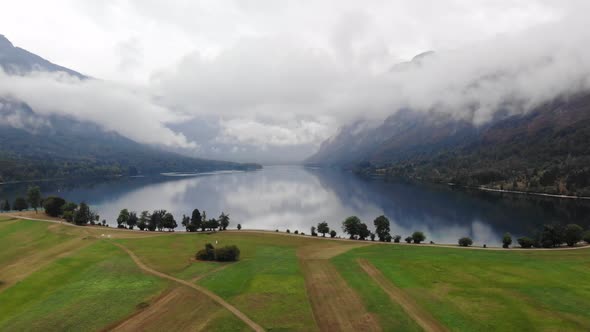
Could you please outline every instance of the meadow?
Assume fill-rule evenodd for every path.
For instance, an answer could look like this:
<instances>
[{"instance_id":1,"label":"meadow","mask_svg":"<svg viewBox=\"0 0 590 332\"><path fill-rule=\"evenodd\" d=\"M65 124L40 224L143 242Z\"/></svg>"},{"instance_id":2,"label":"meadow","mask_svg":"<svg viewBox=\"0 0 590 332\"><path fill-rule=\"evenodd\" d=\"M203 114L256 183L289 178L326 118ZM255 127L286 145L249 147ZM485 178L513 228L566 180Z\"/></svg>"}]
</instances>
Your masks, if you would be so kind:
<instances>
[{"instance_id":1,"label":"meadow","mask_svg":"<svg viewBox=\"0 0 590 332\"><path fill-rule=\"evenodd\" d=\"M332 240L270 232L230 231L204 234L151 233L15 219L5 216L0 218L0 331L34 330L38 331L85 330L174 330L245 331L253 329L241 316L254 322L263 330L305 331L326 330L409 331L496 331L501 330L580 331L590 329L590 249L537 251L507 250L479 250L400 244L376 244L369 241ZM240 261L229 263L196 261L193 255L206 243L217 245L237 245L241 251ZM130 251L147 269L142 268L123 248Z\"/></svg>"}]
</instances>

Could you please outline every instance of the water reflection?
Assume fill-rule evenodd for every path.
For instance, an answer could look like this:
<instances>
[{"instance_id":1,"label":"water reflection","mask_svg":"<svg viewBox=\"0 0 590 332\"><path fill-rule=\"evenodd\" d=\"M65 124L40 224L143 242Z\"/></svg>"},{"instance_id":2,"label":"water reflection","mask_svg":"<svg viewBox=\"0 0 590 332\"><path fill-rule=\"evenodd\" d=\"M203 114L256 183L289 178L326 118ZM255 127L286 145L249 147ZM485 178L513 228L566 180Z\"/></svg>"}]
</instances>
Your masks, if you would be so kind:
<instances>
[{"instance_id":1,"label":"water reflection","mask_svg":"<svg viewBox=\"0 0 590 332\"><path fill-rule=\"evenodd\" d=\"M310 227L324 220L341 234L340 222L349 215L356 215L370 225L376 216L384 214L391 220L392 233L406 236L417 230L424 231L429 239L439 243L455 243L459 237L468 236L473 238L476 244L498 244L502 234L507 231L517 236L528 234L544 223L558 222L563 223L575 222L585 227L589 225L590 203L542 198L531 198L485 192L466 192L442 186L421 185L363 180L349 173L334 170L310 169L293 166L276 166L257 171L202 175L191 177L173 177L127 178L109 181L68 183L46 182L40 184L45 194L56 194L75 201L85 200L105 218L112 226L120 209L125 208L137 211L158 209L162 208L171 211L179 221L182 214L188 214L196 207L207 212L208 216L217 216L223 211L230 214L233 226L240 222L244 228L292 230L297 230L309 233ZM13 197L26 190L26 185L0 185L0 198Z\"/></svg>"}]
</instances>

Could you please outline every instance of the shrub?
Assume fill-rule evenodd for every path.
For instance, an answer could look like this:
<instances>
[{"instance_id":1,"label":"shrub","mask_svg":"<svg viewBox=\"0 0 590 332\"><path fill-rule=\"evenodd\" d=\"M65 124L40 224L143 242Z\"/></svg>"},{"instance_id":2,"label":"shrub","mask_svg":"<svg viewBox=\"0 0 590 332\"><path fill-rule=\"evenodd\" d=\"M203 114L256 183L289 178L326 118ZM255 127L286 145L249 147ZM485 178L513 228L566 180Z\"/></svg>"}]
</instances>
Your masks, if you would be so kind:
<instances>
[{"instance_id":1,"label":"shrub","mask_svg":"<svg viewBox=\"0 0 590 332\"><path fill-rule=\"evenodd\" d=\"M503 248L509 248L509 247L512 243L512 238L510 233L505 233L502 240L503 244Z\"/></svg>"},{"instance_id":2,"label":"shrub","mask_svg":"<svg viewBox=\"0 0 590 332\"><path fill-rule=\"evenodd\" d=\"M330 233L331 238L335 238L337 234L335 230L331 230Z\"/></svg>"},{"instance_id":3,"label":"shrub","mask_svg":"<svg viewBox=\"0 0 590 332\"><path fill-rule=\"evenodd\" d=\"M375 234L373 233L371 233L370 236L371 241L374 241L375 239Z\"/></svg>"},{"instance_id":4,"label":"shrub","mask_svg":"<svg viewBox=\"0 0 590 332\"><path fill-rule=\"evenodd\" d=\"M240 251L238 247L234 245L230 245L232 246L227 246L220 248L214 250L215 258L216 261L220 261L224 262L231 261L236 261L238 260L240 255Z\"/></svg>"},{"instance_id":5,"label":"shrub","mask_svg":"<svg viewBox=\"0 0 590 332\"><path fill-rule=\"evenodd\" d=\"M279 232L278 228L277 230L276 228L275 232Z\"/></svg>"},{"instance_id":6,"label":"shrub","mask_svg":"<svg viewBox=\"0 0 590 332\"><path fill-rule=\"evenodd\" d=\"M405 240L408 244L412 243L413 239L411 236L409 236L405 238Z\"/></svg>"},{"instance_id":7,"label":"shrub","mask_svg":"<svg viewBox=\"0 0 590 332\"><path fill-rule=\"evenodd\" d=\"M294 234L299 234L299 232L300 231L296 230L295 229Z\"/></svg>"},{"instance_id":8,"label":"shrub","mask_svg":"<svg viewBox=\"0 0 590 332\"><path fill-rule=\"evenodd\" d=\"M459 239L458 242L459 245L465 247L471 246L473 243L472 239L468 237L463 237Z\"/></svg>"},{"instance_id":9,"label":"shrub","mask_svg":"<svg viewBox=\"0 0 590 332\"><path fill-rule=\"evenodd\" d=\"M571 247L572 247L583 239L583 228L576 224L569 224L565 227L564 232L564 239L567 245Z\"/></svg>"},{"instance_id":10,"label":"shrub","mask_svg":"<svg viewBox=\"0 0 590 332\"><path fill-rule=\"evenodd\" d=\"M19 211L25 210L28 209L28 204L26 200L22 197L17 197L19 198L16 198L13 204L13 209Z\"/></svg>"},{"instance_id":11,"label":"shrub","mask_svg":"<svg viewBox=\"0 0 590 332\"><path fill-rule=\"evenodd\" d=\"M199 250L196 254L196 259L199 260L210 261L215 260L215 250L212 244L208 243L207 242L204 249Z\"/></svg>"},{"instance_id":12,"label":"shrub","mask_svg":"<svg viewBox=\"0 0 590 332\"><path fill-rule=\"evenodd\" d=\"M411 237L412 237L414 243L419 244L423 241L425 241L426 237L423 233L424 232L417 231L413 233Z\"/></svg>"},{"instance_id":13,"label":"shrub","mask_svg":"<svg viewBox=\"0 0 590 332\"><path fill-rule=\"evenodd\" d=\"M531 238L525 237L520 237L522 238L518 238L517 241L522 248L532 248L534 244L534 242Z\"/></svg>"},{"instance_id":14,"label":"shrub","mask_svg":"<svg viewBox=\"0 0 590 332\"><path fill-rule=\"evenodd\" d=\"M195 256L197 260L212 261L224 261L222 262L230 261L234 261L238 260L240 255L240 251L238 247L234 245L224 247L215 249L212 244L208 243L205 246L205 248L198 251Z\"/></svg>"},{"instance_id":15,"label":"shrub","mask_svg":"<svg viewBox=\"0 0 590 332\"><path fill-rule=\"evenodd\" d=\"M590 244L590 230L588 231L586 231L583 235L583 240L589 244Z\"/></svg>"},{"instance_id":16,"label":"shrub","mask_svg":"<svg viewBox=\"0 0 590 332\"><path fill-rule=\"evenodd\" d=\"M388 234L385 236L385 242L391 242L392 240L392 236Z\"/></svg>"},{"instance_id":17,"label":"shrub","mask_svg":"<svg viewBox=\"0 0 590 332\"><path fill-rule=\"evenodd\" d=\"M238 230L241 230L242 228L241 224L238 224L237 227Z\"/></svg>"},{"instance_id":18,"label":"shrub","mask_svg":"<svg viewBox=\"0 0 590 332\"><path fill-rule=\"evenodd\" d=\"M286 233L290 233L290 230L288 229L287 228Z\"/></svg>"},{"instance_id":19,"label":"shrub","mask_svg":"<svg viewBox=\"0 0 590 332\"><path fill-rule=\"evenodd\" d=\"M394 243L400 243L401 239L401 236L399 235L395 235L393 238Z\"/></svg>"},{"instance_id":20,"label":"shrub","mask_svg":"<svg viewBox=\"0 0 590 332\"><path fill-rule=\"evenodd\" d=\"M51 196L46 198L43 202L43 206L46 214L52 217L57 217L62 213L62 209L61 208L66 202L63 198L55 196Z\"/></svg>"}]
</instances>

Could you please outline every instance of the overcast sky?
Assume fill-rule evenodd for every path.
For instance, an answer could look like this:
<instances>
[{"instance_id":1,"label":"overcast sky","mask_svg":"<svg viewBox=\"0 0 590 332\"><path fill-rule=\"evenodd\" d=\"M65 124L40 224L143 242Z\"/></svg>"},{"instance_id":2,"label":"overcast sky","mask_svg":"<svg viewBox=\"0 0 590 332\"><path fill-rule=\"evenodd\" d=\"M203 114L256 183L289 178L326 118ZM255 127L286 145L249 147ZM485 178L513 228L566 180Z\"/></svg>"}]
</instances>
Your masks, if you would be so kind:
<instances>
[{"instance_id":1,"label":"overcast sky","mask_svg":"<svg viewBox=\"0 0 590 332\"><path fill-rule=\"evenodd\" d=\"M28 101L41 113L67 113L91 120L136 140L187 149L196 155L240 160L277 161L300 160L313 152L321 142L335 133L338 127L362 118L379 121L400 107L430 108L434 105L459 116L466 116L478 123L485 122L499 103L515 99L525 110L560 93L571 93L588 87L590 36L584 15L590 9L587 1L507 0L424 1L410 0L389 1L223 0L202 1L106 0L102 1L62 0L46 1L0 0L0 31L15 44L59 64L103 80L99 83L81 82L52 75L36 75L19 79L0 75L0 88ZM426 50L436 50L435 57L414 68L395 66ZM497 79L472 87L474 80L493 74ZM140 125L151 128L149 135L143 130L125 130Z\"/></svg>"}]
</instances>

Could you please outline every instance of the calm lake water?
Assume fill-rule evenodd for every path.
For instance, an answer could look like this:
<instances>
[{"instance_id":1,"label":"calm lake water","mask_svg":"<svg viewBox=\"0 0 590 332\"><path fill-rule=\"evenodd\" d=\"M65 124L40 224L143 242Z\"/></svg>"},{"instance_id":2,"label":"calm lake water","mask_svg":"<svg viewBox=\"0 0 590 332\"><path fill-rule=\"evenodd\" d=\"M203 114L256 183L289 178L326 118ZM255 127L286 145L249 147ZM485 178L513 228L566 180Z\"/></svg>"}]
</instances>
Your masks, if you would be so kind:
<instances>
[{"instance_id":1,"label":"calm lake water","mask_svg":"<svg viewBox=\"0 0 590 332\"><path fill-rule=\"evenodd\" d=\"M85 201L113 226L120 209L125 208L139 212L143 210L166 209L174 214L179 224L183 214L189 215L194 207L206 212L209 217L217 217L222 211L230 214L232 228L241 223L244 228L255 229L302 231L309 235L310 227L324 220L341 235L341 222L348 216L357 215L371 227L375 217L384 214L390 219L392 234L408 235L417 229L425 232L427 239L439 243L455 243L460 236L471 236L477 245L498 245L503 232L510 232L515 236L528 235L546 223L577 223L586 228L590 225L590 203L568 199L536 198L525 196L455 189L440 185L421 185L402 183L388 183L377 180L362 179L350 173L331 169L313 169L296 166L270 166L258 171L203 174L194 176L168 176L125 178L104 181L50 182L38 182L44 195L55 194L76 202ZM28 184L0 185L0 199L24 194Z\"/></svg>"}]
</instances>

